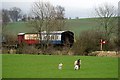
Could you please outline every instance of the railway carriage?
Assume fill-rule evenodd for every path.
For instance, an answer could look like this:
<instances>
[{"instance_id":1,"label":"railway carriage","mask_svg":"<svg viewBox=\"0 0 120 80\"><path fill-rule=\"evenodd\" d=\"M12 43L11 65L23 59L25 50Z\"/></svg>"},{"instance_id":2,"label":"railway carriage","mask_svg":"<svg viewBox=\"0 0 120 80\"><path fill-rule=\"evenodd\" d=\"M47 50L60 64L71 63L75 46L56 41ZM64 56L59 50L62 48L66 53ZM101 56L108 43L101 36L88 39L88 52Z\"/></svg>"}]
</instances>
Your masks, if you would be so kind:
<instances>
[{"instance_id":1,"label":"railway carriage","mask_svg":"<svg viewBox=\"0 0 120 80\"><path fill-rule=\"evenodd\" d=\"M19 33L18 36L18 44L25 43L29 45L42 44L46 44L44 43L49 42L49 44L58 45L67 45L72 46L74 42L74 33L70 31L52 31L48 33L45 31L44 31L40 33Z\"/></svg>"}]
</instances>

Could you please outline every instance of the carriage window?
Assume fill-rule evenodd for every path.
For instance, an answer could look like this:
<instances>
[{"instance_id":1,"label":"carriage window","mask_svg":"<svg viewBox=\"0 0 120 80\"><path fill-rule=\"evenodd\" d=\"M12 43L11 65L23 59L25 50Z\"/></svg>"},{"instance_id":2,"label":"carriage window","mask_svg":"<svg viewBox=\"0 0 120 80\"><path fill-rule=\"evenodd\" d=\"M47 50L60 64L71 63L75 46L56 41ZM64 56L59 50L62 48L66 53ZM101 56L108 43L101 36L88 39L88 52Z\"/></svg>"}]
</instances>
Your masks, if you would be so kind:
<instances>
[{"instance_id":1,"label":"carriage window","mask_svg":"<svg viewBox=\"0 0 120 80\"><path fill-rule=\"evenodd\" d=\"M48 40L46 39L51 40L57 40L59 36L57 35L51 35L45 36L47 35L42 35L43 40Z\"/></svg>"},{"instance_id":2,"label":"carriage window","mask_svg":"<svg viewBox=\"0 0 120 80\"><path fill-rule=\"evenodd\" d=\"M23 37L27 40L31 40L29 39L34 40L38 40L39 39L39 35L37 34L25 34L25 37Z\"/></svg>"},{"instance_id":3,"label":"carriage window","mask_svg":"<svg viewBox=\"0 0 120 80\"><path fill-rule=\"evenodd\" d=\"M58 38L57 34L56 36L55 34L55 40L59 39Z\"/></svg>"}]
</instances>

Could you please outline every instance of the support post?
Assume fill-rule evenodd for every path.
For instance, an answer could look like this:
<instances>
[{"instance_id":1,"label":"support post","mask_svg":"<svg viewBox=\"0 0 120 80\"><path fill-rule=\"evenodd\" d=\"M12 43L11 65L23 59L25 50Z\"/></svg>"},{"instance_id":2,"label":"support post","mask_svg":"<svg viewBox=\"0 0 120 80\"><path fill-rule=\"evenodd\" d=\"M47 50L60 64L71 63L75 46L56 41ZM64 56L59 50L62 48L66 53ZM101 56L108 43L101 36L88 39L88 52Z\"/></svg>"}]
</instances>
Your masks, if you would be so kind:
<instances>
[{"instance_id":1,"label":"support post","mask_svg":"<svg viewBox=\"0 0 120 80\"><path fill-rule=\"evenodd\" d=\"M100 47L101 52L103 49L102 39L101 38Z\"/></svg>"}]
</instances>

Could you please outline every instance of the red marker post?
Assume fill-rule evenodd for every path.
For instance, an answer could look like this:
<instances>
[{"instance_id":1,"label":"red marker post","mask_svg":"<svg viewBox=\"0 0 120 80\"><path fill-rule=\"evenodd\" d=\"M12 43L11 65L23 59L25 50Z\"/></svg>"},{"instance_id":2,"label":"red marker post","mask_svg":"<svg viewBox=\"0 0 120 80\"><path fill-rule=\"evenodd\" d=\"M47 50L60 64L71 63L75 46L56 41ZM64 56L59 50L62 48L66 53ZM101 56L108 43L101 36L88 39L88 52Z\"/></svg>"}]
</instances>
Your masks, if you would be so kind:
<instances>
[{"instance_id":1,"label":"red marker post","mask_svg":"<svg viewBox=\"0 0 120 80\"><path fill-rule=\"evenodd\" d=\"M103 49L103 44L106 44L106 41L101 39L100 44L101 45L100 48L101 52Z\"/></svg>"}]
</instances>

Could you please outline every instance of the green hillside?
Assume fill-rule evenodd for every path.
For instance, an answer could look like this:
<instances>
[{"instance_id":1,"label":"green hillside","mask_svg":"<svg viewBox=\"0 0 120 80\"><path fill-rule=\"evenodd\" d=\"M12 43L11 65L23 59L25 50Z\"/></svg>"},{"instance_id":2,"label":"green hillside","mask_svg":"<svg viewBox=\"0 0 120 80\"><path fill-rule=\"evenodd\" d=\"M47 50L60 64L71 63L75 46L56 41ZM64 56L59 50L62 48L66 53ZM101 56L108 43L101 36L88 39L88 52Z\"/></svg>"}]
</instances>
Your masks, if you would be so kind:
<instances>
[{"instance_id":1,"label":"green hillside","mask_svg":"<svg viewBox=\"0 0 120 80\"><path fill-rule=\"evenodd\" d=\"M26 23L27 22L13 22L15 23L10 23L7 25L7 29L9 33L16 34L16 35L20 32L26 32L24 33L28 32L31 32L32 30L32 28L27 26Z\"/></svg>"},{"instance_id":2,"label":"green hillside","mask_svg":"<svg viewBox=\"0 0 120 80\"><path fill-rule=\"evenodd\" d=\"M66 20L66 22L65 26L66 30L70 30L74 32L76 36L82 31L90 29L94 29L98 27L97 23L95 22L95 18L88 18L84 19L76 19ZM17 22L13 23L9 23L7 27L7 28L9 32L9 33L17 35L19 32L32 32L33 30L33 28L28 26L27 26L25 22Z\"/></svg>"},{"instance_id":3,"label":"green hillside","mask_svg":"<svg viewBox=\"0 0 120 80\"><path fill-rule=\"evenodd\" d=\"M70 30L74 31L76 33L77 37L78 35L81 31L85 31L86 30L98 28L98 25L95 19L96 18L87 18L85 19L75 19L67 20L66 25L66 27Z\"/></svg>"}]
</instances>

